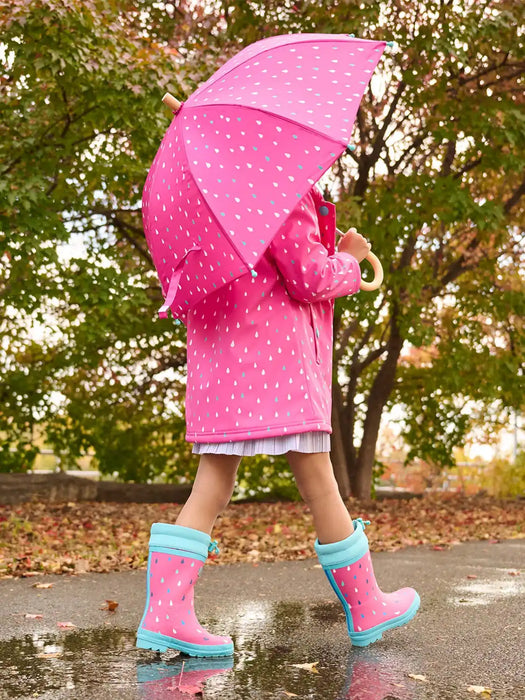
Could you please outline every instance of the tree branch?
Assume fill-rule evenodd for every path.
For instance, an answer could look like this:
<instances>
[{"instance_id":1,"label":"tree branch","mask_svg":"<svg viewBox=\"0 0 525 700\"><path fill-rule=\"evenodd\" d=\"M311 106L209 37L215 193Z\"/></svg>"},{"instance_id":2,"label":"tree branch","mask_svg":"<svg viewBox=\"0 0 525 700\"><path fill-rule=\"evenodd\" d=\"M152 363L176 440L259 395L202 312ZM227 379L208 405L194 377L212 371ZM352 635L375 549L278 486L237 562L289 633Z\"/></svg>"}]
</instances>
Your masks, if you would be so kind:
<instances>
[{"instance_id":1,"label":"tree branch","mask_svg":"<svg viewBox=\"0 0 525 700\"><path fill-rule=\"evenodd\" d=\"M481 155L480 157L466 164L458 171L453 174L453 179L458 179L464 174L468 172L478 166L481 162L483 158Z\"/></svg>"},{"instance_id":2,"label":"tree branch","mask_svg":"<svg viewBox=\"0 0 525 700\"><path fill-rule=\"evenodd\" d=\"M345 352L350 339L360 325L358 320L354 319L344 330L342 334L341 338L338 342L340 343L340 347L336 350L334 350L334 358L336 365L341 360Z\"/></svg>"},{"instance_id":3,"label":"tree branch","mask_svg":"<svg viewBox=\"0 0 525 700\"><path fill-rule=\"evenodd\" d=\"M376 360L388 350L388 344L386 343L377 348L370 352L366 358L361 362L359 364L359 374Z\"/></svg>"},{"instance_id":4,"label":"tree branch","mask_svg":"<svg viewBox=\"0 0 525 700\"><path fill-rule=\"evenodd\" d=\"M518 202L525 193L525 176L521 183L507 200L504 205L504 210L506 214L509 214L511 210Z\"/></svg>"},{"instance_id":5,"label":"tree branch","mask_svg":"<svg viewBox=\"0 0 525 700\"><path fill-rule=\"evenodd\" d=\"M379 130L378 130L372 146L372 151L368 154L364 151L359 161L359 172L357 181L355 185L354 192L356 196L363 197L369 185L368 178L369 171L376 163L385 144L384 136L403 93L406 86L404 81L400 80L398 84L396 92L390 104L389 110Z\"/></svg>"},{"instance_id":6,"label":"tree branch","mask_svg":"<svg viewBox=\"0 0 525 700\"><path fill-rule=\"evenodd\" d=\"M149 252L145 249L130 235L129 231L137 232L137 228L121 220L117 217L113 217L109 220L121 234L124 239L130 244L148 264L152 268L152 260Z\"/></svg>"},{"instance_id":7,"label":"tree branch","mask_svg":"<svg viewBox=\"0 0 525 700\"><path fill-rule=\"evenodd\" d=\"M453 141L448 141L446 151L441 170L440 174L441 178L450 175L452 166L456 153L456 148L457 144L455 140Z\"/></svg>"}]
</instances>

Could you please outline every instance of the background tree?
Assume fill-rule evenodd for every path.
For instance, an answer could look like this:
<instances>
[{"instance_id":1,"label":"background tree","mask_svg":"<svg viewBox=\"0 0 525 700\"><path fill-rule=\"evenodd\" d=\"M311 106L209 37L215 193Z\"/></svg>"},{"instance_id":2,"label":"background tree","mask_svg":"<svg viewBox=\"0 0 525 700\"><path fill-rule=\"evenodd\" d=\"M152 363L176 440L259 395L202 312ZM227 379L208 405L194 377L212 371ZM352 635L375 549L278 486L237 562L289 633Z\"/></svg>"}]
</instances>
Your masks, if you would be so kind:
<instances>
[{"instance_id":1,"label":"background tree","mask_svg":"<svg viewBox=\"0 0 525 700\"><path fill-rule=\"evenodd\" d=\"M385 264L386 279L381 291L338 301L335 321L333 457L342 493L369 497L378 435L384 413L395 404L405 406L403 427L413 455L449 465L453 450L476 422L500 424L509 409L520 410L523 399L523 219L525 120L523 113L523 4L508 1L394 2L212 2L201 5L101 0L0 1L4 53L1 89L0 148L3 176L0 182L3 280L0 284L1 361L0 418L3 468L28 468L35 453L30 434L35 423L46 425L48 440L71 462L90 448L103 471L120 470L124 478L147 478L162 471L187 472L190 462L183 436L184 329L156 319L160 293L144 243L139 211L141 187L170 116L159 104L165 88L182 99L230 55L246 44L272 34L301 31L352 32L361 37L395 39L399 48L385 53L357 117L354 152L341 159L326 187L337 201L341 229L354 224L367 235Z\"/></svg>"},{"instance_id":2,"label":"background tree","mask_svg":"<svg viewBox=\"0 0 525 700\"><path fill-rule=\"evenodd\" d=\"M0 315L2 363L0 433L2 440L0 459L3 468L28 468L34 455L33 425L44 423L48 439L68 464L91 448L102 471L122 470L123 477L146 478L161 470L166 460L188 452L180 438L182 427L181 401L185 353L183 337L166 324L157 323L153 310L161 298L144 240L139 209L141 186L169 116L158 105L167 82L177 91L175 66L178 53L167 42L186 34L166 11L145 2L38 1L1 3L3 63L1 91L1 250Z\"/></svg>"}]
</instances>

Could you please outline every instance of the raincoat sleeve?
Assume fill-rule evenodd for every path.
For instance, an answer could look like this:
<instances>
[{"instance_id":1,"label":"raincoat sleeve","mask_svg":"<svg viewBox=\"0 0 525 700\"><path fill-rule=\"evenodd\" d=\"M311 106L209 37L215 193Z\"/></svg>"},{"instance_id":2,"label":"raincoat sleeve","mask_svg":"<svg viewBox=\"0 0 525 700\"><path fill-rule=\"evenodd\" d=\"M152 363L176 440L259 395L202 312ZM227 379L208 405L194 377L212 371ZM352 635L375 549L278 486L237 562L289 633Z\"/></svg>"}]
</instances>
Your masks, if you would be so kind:
<instances>
[{"instance_id":1,"label":"raincoat sleeve","mask_svg":"<svg viewBox=\"0 0 525 700\"><path fill-rule=\"evenodd\" d=\"M331 254L322 242L318 219L313 198L308 195L279 231L270 245L269 250L282 276L286 288L291 297L298 301L308 303L325 300L329 300L356 293L360 287L361 276L359 264L355 258L348 253L338 252Z\"/></svg>"}]
</instances>

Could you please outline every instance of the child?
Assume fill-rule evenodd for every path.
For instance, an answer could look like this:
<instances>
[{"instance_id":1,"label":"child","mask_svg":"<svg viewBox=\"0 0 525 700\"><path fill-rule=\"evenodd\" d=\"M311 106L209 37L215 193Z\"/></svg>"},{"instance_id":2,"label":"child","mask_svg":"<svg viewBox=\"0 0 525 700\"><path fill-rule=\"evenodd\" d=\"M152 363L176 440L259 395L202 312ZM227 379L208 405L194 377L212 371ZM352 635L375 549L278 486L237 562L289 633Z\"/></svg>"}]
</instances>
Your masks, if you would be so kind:
<instances>
[{"instance_id":1,"label":"child","mask_svg":"<svg viewBox=\"0 0 525 700\"><path fill-rule=\"evenodd\" d=\"M360 283L359 264L371 250L367 241L353 230L341 238L336 252L335 207L314 188L306 195L281 228L256 268L257 276L244 275L206 298L191 310L187 319L188 373L186 397L187 437L201 458L192 491L174 525L157 523L151 529L146 608L137 633L137 646L162 651L170 647L194 656L217 656L233 654L232 639L211 634L198 623L193 608L193 588L209 551L218 551L210 536L216 519L230 501L241 456L260 454L286 454L299 491L311 511L317 535L315 549L327 577L346 613L349 636L354 645L365 646L381 638L383 631L409 622L419 607L419 595L409 587L384 595L376 585L362 519L352 521L338 490L330 460L333 299L358 292Z\"/></svg>"}]
</instances>

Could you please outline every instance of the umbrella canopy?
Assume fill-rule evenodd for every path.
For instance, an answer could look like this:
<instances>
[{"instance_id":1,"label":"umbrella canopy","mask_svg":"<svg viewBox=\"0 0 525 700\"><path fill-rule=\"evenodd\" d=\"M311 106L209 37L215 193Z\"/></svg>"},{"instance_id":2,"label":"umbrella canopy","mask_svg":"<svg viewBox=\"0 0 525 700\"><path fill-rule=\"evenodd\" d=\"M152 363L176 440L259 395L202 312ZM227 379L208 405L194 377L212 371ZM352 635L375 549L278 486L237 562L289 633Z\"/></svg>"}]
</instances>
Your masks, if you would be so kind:
<instances>
[{"instance_id":1,"label":"umbrella canopy","mask_svg":"<svg viewBox=\"0 0 525 700\"><path fill-rule=\"evenodd\" d=\"M163 290L165 302L159 313L164 318L169 308L175 317L184 320L189 309L210 293L240 276L253 270L274 236L301 199L348 147L354 122L362 96L387 42L358 39L347 35L297 34L272 37L250 45L224 64L178 108L151 166L144 188L142 204L145 235Z\"/></svg>"}]
</instances>

